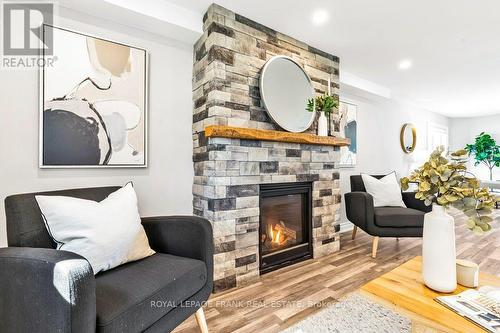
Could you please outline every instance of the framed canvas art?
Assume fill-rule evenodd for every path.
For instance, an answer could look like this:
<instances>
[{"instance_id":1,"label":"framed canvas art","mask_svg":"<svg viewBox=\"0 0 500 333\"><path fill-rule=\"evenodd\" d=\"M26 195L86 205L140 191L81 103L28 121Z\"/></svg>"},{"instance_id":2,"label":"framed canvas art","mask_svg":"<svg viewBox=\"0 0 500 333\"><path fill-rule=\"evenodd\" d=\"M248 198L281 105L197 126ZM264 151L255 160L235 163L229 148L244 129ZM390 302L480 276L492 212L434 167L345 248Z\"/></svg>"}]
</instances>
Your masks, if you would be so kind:
<instances>
[{"instance_id":1,"label":"framed canvas art","mask_svg":"<svg viewBox=\"0 0 500 333\"><path fill-rule=\"evenodd\" d=\"M357 149L357 105L352 104L347 102L341 101L339 104L340 128L340 136L351 139L351 145L344 147L340 147L340 158L339 167L356 167Z\"/></svg>"},{"instance_id":2,"label":"framed canvas art","mask_svg":"<svg viewBox=\"0 0 500 333\"><path fill-rule=\"evenodd\" d=\"M147 99L148 93L147 78L148 54L146 50L128 45L48 25L42 25L42 36L52 32L55 60L40 69L40 113L39 164L41 168L90 167L147 167Z\"/></svg>"}]
</instances>

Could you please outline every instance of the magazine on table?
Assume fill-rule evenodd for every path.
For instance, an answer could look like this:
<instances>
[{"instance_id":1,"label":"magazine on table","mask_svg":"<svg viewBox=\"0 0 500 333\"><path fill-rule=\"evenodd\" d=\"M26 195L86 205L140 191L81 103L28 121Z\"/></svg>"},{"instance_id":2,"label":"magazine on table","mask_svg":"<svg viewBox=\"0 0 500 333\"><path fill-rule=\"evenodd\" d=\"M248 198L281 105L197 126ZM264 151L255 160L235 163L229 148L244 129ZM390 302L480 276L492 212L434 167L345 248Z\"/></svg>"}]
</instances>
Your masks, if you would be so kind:
<instances>
[{"instance_id":1,"label":"magazine on table","mask_svg":"<svg viewBox=\"0 0 500 333\"><path fill-rule=\"evenodd\" d=\"M500 287L483 286L477 290L473 289L467 290L459 294L450 296L441 296L434 299L441 304L449 308L461 316L473 322L489 332L496 333L500 333Z\"/></svg>"}]
</instances>

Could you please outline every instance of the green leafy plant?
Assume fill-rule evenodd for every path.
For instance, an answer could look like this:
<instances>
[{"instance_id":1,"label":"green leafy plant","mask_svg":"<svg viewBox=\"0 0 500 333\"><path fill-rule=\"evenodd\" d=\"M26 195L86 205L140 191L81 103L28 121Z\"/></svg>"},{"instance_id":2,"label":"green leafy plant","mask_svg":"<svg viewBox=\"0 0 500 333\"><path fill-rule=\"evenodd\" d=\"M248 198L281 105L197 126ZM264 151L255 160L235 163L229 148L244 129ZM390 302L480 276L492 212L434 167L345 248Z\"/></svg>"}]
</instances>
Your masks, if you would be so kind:
<instances>
[{"instance_id":1,"label":"green leafy plant","mask_svg":"<svg viewBox=\"0 0 500 333\"><path fill-rule=\"evenodd\" d=\"M410 177L404 177L400 180L402 189L406 191L409 187L409 183L418 183L418 189L414 197L425 202L426 205L430 205L434 202L444 207L453 206L463 211L468 217L467 224L468 228L479 234L492 230L490 224L493 220L491 216L495 203L498 199L490 193L488 189L480 186L480 182L471 173L467 172L466 164L468 159L468 154L466 150L460 150L450 154L449 159L443 156L444 147L440 145L431 155L428 161L423 165L411 173Z\"/></svg>"},{"instance_id":2,"label":"green leafy plant","mask_svg":"<svg viewBox=\"0 0 500 333\"><path fill-rule=\"evenodd\" d=\"M492 135L482 132L475 139L474 144L467 144L465 148L470 155L474 155L475 161L475 166L476 166L482 163L488 167L490 180L493 180L493 167L500 167L500 146L496 144L496 141L490 136Z\"/></svg>"},{"instance_id":3,"label":"green leafy plant","mask_svg":"<svg viewBox=\"0 0 500 333\"><path fill-rule=\"evenodd\" d=\"M312 98L307 101L306 110L310 112L316 111L320 112L324 112L326 116L329 116L333 110L338 107L338 103L337 99L333 96L326 93L323 95L317 96L316 98Z\"/></svg>"}]
</instances>

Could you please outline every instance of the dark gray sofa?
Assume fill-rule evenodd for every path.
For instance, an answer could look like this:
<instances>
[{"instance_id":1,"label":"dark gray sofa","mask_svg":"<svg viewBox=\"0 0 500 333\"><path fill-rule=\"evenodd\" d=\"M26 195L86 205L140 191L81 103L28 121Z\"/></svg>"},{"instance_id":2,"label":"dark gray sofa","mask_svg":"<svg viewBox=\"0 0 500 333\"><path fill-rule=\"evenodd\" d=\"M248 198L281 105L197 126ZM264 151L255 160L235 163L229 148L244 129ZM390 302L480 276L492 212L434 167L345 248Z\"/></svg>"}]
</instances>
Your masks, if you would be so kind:
<instances>
[{"instance_id":1,"label":"dark gray sofa","mask_svg":"<svg viewBox=\"0 0 500 333\"><path fill-rule=\"evenodd\" d=\"M374 207L373 201L373 197L367 193L361 175L354 175L350 177L351 192L345 194L345 199L346 213L348 220L355 225L352 238L354 239L358 227L370 235L374 236L372 247L372 257L376 258L379 237L422 237L424 213L431 211L431 206L426 206L423 201L416 199L414 192L402 192L403 201L408 208L400 207ZM378 175L373 177L380 179L385 175Z\"/></svg>"},{"instance_id":2,"label":"dark gray sofa","mask_svg":"<svg viewBox=\"0 0 500 333\"><path fill-rule=\"evenodd\" d=\"M9 248L0 248L0 332L169 332L193 314L205 324L201 305L208 299L213 287L213 241L211 224L206 220L198 217L184 216L156 217L143 218L142 222L151 246L157 253L147 258L126 264L94 276L91 266L84 258L74 253L55 250L55 244L47 232L34 196L38 194L69 196L98 201L102 200L120 187L100 187L16 195L6 198L5 202Z\"/></svg>"}]
</instances>

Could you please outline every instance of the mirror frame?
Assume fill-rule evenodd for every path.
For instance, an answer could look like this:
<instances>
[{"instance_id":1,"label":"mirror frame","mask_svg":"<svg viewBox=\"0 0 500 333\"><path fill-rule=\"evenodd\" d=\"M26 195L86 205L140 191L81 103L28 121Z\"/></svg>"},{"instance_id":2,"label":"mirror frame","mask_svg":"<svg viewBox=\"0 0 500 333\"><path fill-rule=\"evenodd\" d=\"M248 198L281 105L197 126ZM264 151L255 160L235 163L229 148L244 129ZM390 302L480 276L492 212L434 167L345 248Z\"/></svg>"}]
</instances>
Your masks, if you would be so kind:
<instances>
[{"instance_id":1,"label":"mirror frame","mask_svg":"<svg viewBox=\"0 0 500 333\"><path fill-rule=\"evenodd\" d=\"M259 81L259 88L262 102L265 109L270 118L279 126L285 130L289 132L298 133L306 131L310 128L314 121L316 116L316 112L311 112L311 116L309 121L307 124L305 129L301 131L291 130L286 124L282 124L277 121L273 115L271 110L267 106L265 100L264 84L263 81L267 69L272 62L281 59L286 59L290 61L296 65L302 72L310 85L312 98L315 98L315 91L311 80L309 76L298 62L288 56L281 55L277 55L269 59L265 64L262 69ZM307 101L304 101L304 111L308 112L306 108Z\"/></svg>"},{"instance_id":2,"label":"mirror frame","mask_svg":"<svg viewBox=\"0 0 500 333\"><path fill-rule=\"evenodd\" d=\"M416 147L417 141L417 137L416 128L414 124L410 123L405 123L402 127L400 133L400 144L402 149L406 154L410 154L414 152ZM413 141L409 151L406 148L406 146L404 140L404 135L406 128L411 126L412 132L412 137Z\"/></svg>"}]
</instances>

